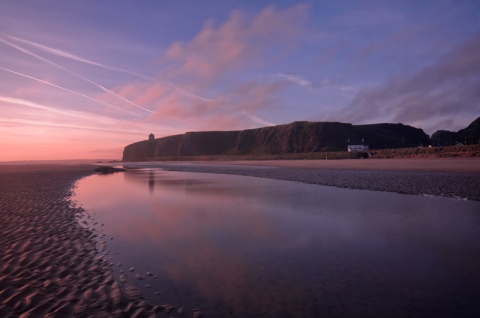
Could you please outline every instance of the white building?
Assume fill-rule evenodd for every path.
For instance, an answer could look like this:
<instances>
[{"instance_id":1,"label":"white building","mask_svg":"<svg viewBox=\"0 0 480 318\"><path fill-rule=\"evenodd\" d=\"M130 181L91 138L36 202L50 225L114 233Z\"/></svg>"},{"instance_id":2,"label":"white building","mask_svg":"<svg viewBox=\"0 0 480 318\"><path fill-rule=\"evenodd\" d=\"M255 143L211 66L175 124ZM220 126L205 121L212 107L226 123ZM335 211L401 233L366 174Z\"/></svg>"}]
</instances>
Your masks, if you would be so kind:
<instances>
[{"instance_id":1,"label":"white building","mask_svg":"<svg viewBox=\"0 0 480 318\"><path fill-rule=\"evenodd\" d=\"M348 152L368 152L369 147L366 145L349 145L347 146Z\"/></svg>"}]
</instances>

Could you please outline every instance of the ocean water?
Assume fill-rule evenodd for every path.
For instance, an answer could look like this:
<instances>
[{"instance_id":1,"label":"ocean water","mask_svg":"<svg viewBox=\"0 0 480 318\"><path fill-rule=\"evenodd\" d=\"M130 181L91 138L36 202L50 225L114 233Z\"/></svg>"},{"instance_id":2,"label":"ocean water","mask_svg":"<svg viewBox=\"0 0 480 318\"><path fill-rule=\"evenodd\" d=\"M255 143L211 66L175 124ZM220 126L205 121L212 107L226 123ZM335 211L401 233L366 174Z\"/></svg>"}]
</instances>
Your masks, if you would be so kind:
<instances>
[{"instance_id":1,"label":"ocean water","mask_svg":"<svg viewBox=\"0 0 480 318\"><path fill-rule=\"evenodd\" d=\"M153 303L168 304L185 308L187 318L196 307L207 317L475 317L480 311L480 202L336 188L285 181L239 176L164 171L159 169L139 169L111 175L94 175L78 181L74 199L90 214L89 224L100 233L117 277L122 269L129 278Z\"/></svg>"}]
</instances>

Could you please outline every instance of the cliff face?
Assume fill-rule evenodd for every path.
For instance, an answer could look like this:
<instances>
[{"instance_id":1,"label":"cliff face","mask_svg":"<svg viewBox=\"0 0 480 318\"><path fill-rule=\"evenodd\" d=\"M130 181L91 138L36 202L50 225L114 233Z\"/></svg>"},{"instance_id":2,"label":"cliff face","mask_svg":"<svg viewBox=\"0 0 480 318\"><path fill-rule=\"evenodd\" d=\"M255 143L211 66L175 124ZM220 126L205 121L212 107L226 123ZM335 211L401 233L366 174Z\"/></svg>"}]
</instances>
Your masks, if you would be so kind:
<instances>
[{"instance_id":1,"label":"cliff face","mask_svg":"<svg viewBox=\"0 0 480 318\"><path fill-rule=\"evenodd\" d=\"M432 135L431 140L434 146L447 146L454 145L458 143L463 143L469 145L476 144L480 144L480 116L467 127L456 132L441 130L437 131Z\"/></svg>"},{"instance_id":2,"label":"cliff face","mask_svg":"<svg viewBox=\"0 0 480 318\"><path fill-rule=\"evenodd\" d=\"M361 144L362 140L372 148L385 148L414 147L428 144L429 140L428 136L420 129L400 124L351 125L347 123L325 122L295 122L290 124L239 131L193 132L151 140L142 141L127 146L124 150L123 161L140 161L157 160L163 157L189 156L226 155L271 154L300 153L327 151L346 151L348 144Z\"/></svg>"}]
</instances>

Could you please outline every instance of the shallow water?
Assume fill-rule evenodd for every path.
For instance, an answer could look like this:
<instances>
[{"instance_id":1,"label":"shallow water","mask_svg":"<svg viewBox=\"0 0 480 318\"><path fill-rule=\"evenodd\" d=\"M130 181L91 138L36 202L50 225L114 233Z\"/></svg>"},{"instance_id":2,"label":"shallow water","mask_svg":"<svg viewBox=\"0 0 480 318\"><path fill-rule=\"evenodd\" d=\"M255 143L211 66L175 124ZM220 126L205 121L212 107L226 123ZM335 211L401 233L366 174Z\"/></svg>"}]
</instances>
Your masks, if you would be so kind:
<instances>
[{"instance_id":1,"label":"shallow water","mask_svg":"<svg viewBox=\"0 0 480 318\"><path fill-rule=\"evenodd\" d=\"M379 317L462 317L475 316L480 310L480 202L336 188L285 181L240 176L173 172L150 169L141 169L110 175L94 175L79 181L75 199L95 217L96 228L105 238L116 275L123 269L131 281L155 303L165 303L186 308L187 312L199 307L205 317ZM142 281L135 278L135 272L143 275ZM146 276L147 271L152 272L155 277Z\"/></svg>"}]
</instances>

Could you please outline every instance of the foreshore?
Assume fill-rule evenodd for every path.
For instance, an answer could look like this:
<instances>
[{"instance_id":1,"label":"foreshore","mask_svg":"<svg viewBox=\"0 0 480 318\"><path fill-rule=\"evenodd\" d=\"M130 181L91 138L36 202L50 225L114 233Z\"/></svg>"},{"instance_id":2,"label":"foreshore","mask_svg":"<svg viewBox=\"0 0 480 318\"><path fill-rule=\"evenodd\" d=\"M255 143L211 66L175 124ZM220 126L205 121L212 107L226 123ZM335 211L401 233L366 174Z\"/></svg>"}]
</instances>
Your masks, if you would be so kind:
<instances>
[{"instance_id":1,"label":"foreshore","mask_svg":"<svg viewBox=\"0 0 480 318\"><path fill-rule=\"evenodd\" d=\"M411 158L373 159L355 159L333 160L271 160L231 161L201 161L201 163L259 166L317 169L354 170L406 171L440 172L459 173L480 173L480 157L457 157L455 158Z\"/></svg>"},{"instance_id":2,"label":"foreshore","mask_svg":"<svg viewBox=\"0 0 480 318\"><path fill-rule=\"evenodd\" d=\"M287 160L247 161L204 161L182 162L146 162L124 163L124 167L139 168L161 168L166 170L211 173L232 174L302 182L306 183L355 189L395 192L405 194L436 196L480 201L480 158L419 158L417 159L365 159L343 160Z\"/></svg>"},{"instance_id":3,"label":"foreshore","mask_svg":"<svg viewBox=\"0 0 480 318\"><path fill-rule=\"evenodd\" d=\"M86 212L71 201L74 182L93 173L93 167L89 165L0 165L0 317L147 317L160 310L144 299L139 291L127 282L123 284L115 281L110 263L100 252L96 243L97 233L80 225L77 219Z\"/></svg>"},{"instance_id":4,"label":"foreshore","mask_svg":"<svg viewBox=\"0 0 480 318\"><path fill-rule=\"evenodd\" d=\"M81 226L77 219L89 214L70 200L76 181L94 173L92 165L56 165L0 165L0 317L155 317L157 312L171 310L168 306L156 306L142 296L141 292L127 281L116 282L110 261L106 254L98 248L99 233ZM332 186L425 195L430 195L480 200L480 159L474 158L447 159L410 159L318 161L308 160L283 161L197 162L167 163L163 162L123 163L134 168L157 167L168 170L231 174L287 180Z\"/></svg>"}]
</instances>

